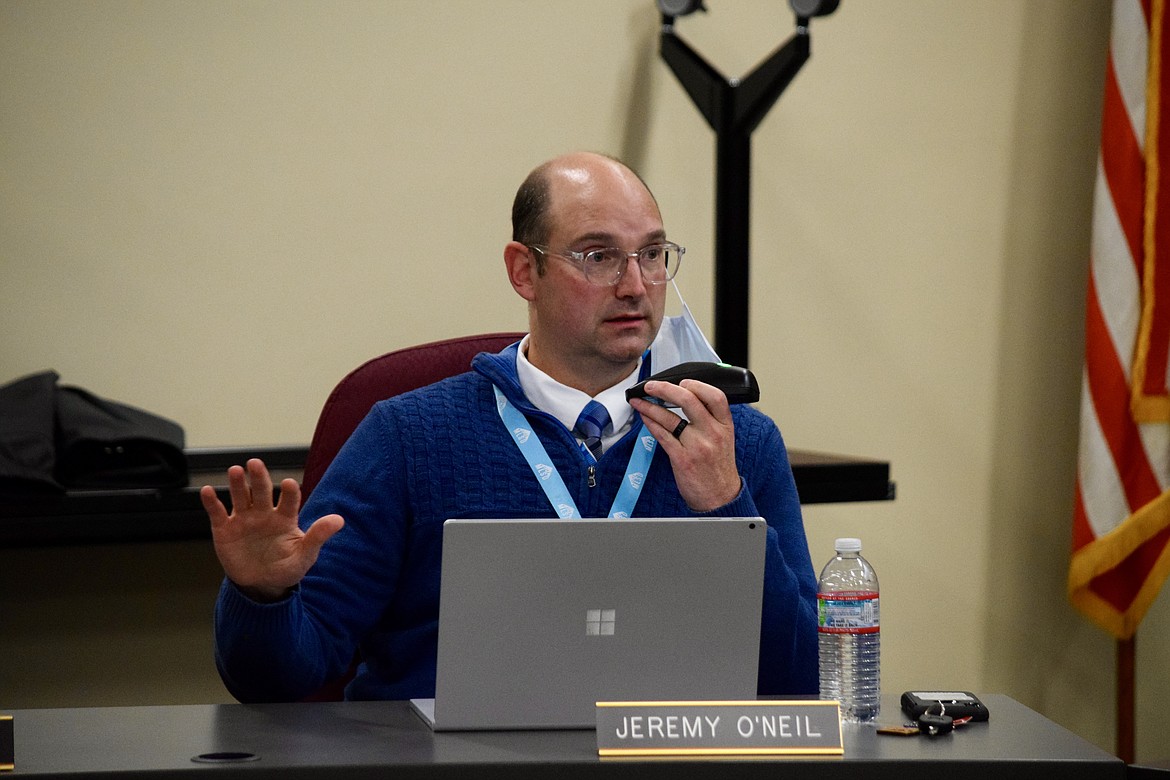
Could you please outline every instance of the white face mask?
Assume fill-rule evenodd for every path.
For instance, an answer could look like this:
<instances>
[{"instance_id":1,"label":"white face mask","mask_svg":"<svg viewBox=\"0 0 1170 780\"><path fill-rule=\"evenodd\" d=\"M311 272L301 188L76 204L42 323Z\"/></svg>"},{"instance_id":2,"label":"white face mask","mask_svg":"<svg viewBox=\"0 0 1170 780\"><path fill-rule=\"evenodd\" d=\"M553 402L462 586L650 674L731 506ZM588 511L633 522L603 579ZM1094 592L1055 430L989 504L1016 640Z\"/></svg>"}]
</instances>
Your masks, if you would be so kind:
<instances>
[{"instance_id":1,"label":"white face mask","mask_svg":"<svg viewBox=\"0 0 1170 780\"><path fill-rule=\"evenodd\" d=\"M671 283L682 305L682 315L664 317L659 332L650 347L651 373L656 373L688 361L722 362L696 323L675 282L672 279Z\"/></svg>"}]
</instances>

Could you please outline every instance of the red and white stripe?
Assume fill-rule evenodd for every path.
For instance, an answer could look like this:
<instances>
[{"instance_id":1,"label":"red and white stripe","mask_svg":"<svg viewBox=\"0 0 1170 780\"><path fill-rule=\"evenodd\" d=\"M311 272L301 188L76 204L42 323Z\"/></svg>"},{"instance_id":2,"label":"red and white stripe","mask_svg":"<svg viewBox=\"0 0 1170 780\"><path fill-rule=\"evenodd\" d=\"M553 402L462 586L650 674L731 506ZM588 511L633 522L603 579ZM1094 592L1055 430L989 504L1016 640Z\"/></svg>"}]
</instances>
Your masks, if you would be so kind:
<instances>
[{"instance_id":1,"label":"red and white stripe","mask_svg":"<svg viewBox=\"0 0 1170 780\"><path fill-rule=\"evenodd\" d=\"M1097 173L1086 316L1086 359L1083 377L1080 442L1069 583L1070 598L1085 614L1120 639L1132 636L1170 568L1170 422L1139 422L1133 411L1135 361L1140 340L1149 345L1141 372L1154 371L1142 385L1165 395L1167 357L1164 337L1170 317L1155 309L1151 283L1160 287L1170 275L1170 240L1159 241L1162 224L1158 210L1161 187L1170 192L1170 166L1162 177L1158 156L1170 157L1170 144L1147 142L1147 130L1157 132L1164 109L1148 104L1149 82L1165 61L1162 36L1150 26L1161 22L1163 0L1115 0L1105 92L1101 147ZM1156 298L1170 312L1170 294ZM1148 307L1143 329L1143 303Z\"/></svg>"}]
</instances>

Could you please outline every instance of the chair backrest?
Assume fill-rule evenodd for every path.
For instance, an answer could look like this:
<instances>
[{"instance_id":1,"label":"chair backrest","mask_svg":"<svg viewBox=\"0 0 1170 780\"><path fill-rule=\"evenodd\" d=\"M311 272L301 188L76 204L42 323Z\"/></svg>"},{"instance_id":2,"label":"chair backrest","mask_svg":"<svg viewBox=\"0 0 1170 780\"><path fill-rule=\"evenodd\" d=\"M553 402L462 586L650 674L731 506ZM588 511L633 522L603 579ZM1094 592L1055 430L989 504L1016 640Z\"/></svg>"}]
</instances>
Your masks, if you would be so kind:
<instances>
[{"instance_id":1,"label":"chair backrest","mask_svg":"<svg viewBox=\"0 0 1170 780\"><path fill-rule=\"evenodd\" d=\"M318 420L306 459L302 481L302 499L308 497L341 447L376 402L469 370L472 357L481 352L497 352L523 337L524 333L502 332L452 338L397 350L372 359L355 369L339 382L326 401Z\"/></svg>"}]
</instances>

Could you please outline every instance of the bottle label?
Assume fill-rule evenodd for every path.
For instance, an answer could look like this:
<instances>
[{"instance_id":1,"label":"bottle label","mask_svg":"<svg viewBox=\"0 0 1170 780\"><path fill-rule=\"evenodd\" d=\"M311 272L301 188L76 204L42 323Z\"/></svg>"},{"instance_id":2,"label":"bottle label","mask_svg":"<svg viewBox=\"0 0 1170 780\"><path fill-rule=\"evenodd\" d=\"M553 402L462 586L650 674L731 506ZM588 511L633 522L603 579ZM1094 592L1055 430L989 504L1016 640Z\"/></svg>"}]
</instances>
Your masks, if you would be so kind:
<instances>
[{"instance_id":1,"label":"bottle label","mask_svg":"<svg viewBox=\"0 0 1170 780\"><path fill-rule=\"evenodd\" d=\"M877 593L861 591L843 591L828 593L818 593L818 632L829 634L879 634L879 599Z\"/></svg>"}]
</instances>

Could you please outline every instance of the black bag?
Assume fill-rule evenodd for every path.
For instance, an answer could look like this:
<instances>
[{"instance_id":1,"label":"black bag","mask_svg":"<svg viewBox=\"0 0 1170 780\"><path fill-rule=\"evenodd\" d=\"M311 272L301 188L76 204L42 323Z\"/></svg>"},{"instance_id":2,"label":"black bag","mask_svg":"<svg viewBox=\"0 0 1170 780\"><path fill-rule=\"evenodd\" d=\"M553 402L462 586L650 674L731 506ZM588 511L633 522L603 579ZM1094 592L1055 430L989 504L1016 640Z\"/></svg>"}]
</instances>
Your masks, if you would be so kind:
<instances>
[{"instance_id":1,"label":"black bag","mask_svg":"<svg viewBox=\"0 0 1170 780\"><path fill-rule=\"evenodd\" d=\"M188 476L183 429L174 422L136 408L97 397L81 388L58 386L57 372L45 371L0 387L0 492L62 492L66 489L169 488L187 486Z\"/></svg>"}]
</instances>

